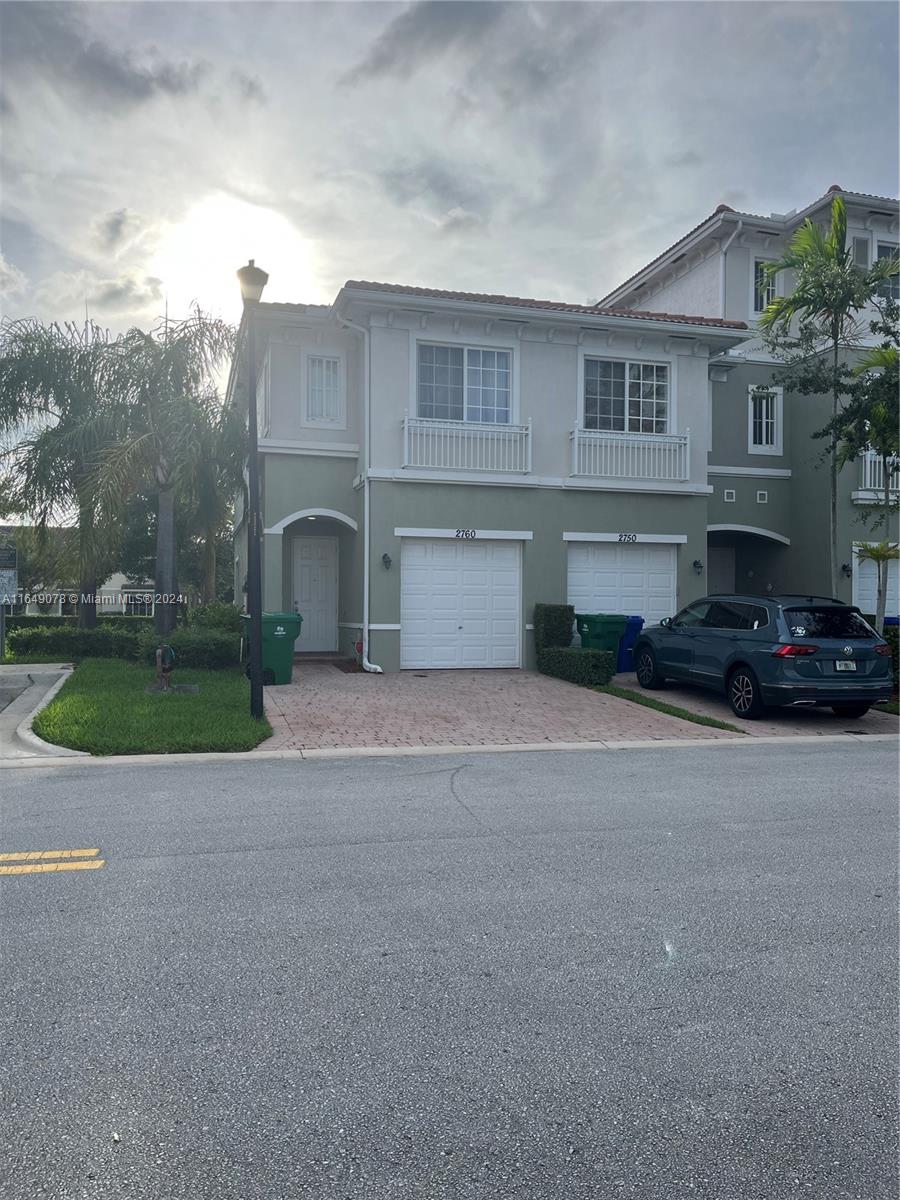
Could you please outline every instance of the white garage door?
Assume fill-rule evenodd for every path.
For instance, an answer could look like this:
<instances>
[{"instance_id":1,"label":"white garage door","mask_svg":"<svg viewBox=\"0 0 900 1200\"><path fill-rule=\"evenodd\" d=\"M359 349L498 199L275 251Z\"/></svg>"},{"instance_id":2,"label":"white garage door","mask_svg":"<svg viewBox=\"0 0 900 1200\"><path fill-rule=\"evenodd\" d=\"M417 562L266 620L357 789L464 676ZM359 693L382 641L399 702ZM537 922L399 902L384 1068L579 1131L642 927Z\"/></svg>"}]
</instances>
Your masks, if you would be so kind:
<instances>
[{"instance_id":1,"label":"white garage door","mask_svg":"<svg viewBox=\"0 0 900 1200\"><path fill-rule=\"evenodd\" d=\"M606 542L570 543L568 557L568 603L575 606L576 612L601 612L643 616L646 624L654 623L676 612L676 547L672 545Z\"/></svg>"},{"instance_id":2,"label":"white garage door","mask_svg":"<svg viewBox=\"0 0 900 1200\"><path fill-rule=\"evenodd\" d=\"M853 574L852 595L853 603L859 607L863 613L876 614L877 592L877 566L871 559L861 559L854 553L853 560ZM888 563L888 578L886 616L897 616L900 609L900 562L895 560Z\"/></svg>"},{"instance_id":3,"label":"white garage door","mask_svg":"<svg viewBox=\"0 0 900 1200\"><path fill-rule=\"evenodd\" d=\"M502 668L520 666L521 620L521 562L520 543L512 541L465 541L453 539L403 539L401 554L401 668Z\"/></svg>"}]
</instances>

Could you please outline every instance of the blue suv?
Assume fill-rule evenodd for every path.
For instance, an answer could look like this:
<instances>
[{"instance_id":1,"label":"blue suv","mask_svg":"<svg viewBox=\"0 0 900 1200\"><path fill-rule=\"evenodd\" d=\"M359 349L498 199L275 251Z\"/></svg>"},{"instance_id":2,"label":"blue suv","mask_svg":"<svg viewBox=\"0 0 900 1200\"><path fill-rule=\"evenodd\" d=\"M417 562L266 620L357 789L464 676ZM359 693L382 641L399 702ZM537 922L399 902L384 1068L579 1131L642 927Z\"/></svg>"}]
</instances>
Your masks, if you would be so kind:
<instances>
[{"instance_id":1,"label":"blue suv","mask_svg":"<svg viewBox=\"0 0 900 1200\"><path fill-rule=\"evenodd\" d=\"M800 705L830 706L841 718L861 718L875 702L890 699L893 690L890 647L862 617L858 609L827 597L791 595L764 597L733 595L712 595L691 603L675 616L643 630L634 647L634 663L639 683L646 689L662 687L667 679L694 683L726 694L736 716L747 719L757 718L769 707Z\"/></svg>"}]
</instances>

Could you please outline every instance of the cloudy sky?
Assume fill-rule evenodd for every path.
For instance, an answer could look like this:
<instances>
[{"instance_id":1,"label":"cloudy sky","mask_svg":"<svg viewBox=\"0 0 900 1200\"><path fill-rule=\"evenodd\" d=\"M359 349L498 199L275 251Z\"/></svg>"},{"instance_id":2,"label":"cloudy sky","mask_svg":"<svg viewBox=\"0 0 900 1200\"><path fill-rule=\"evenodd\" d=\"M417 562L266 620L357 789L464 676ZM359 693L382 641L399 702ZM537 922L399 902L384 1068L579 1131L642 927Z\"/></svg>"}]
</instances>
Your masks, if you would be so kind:
<instances>
[{"instance_id":1,"label":"cloudy sky","mask_svg":"<svg viewBox=\"0 0 900 1200\"><path fill-rule=\"evenodd\" d=\"M891 3L339 3L7 3L0 4L2 277L4 315L58 319L91 316L116 329L185 310L192 300L234 319L240 306L233 271L251 256L271 274L266 300L328 302L347 277L582 301L602 295L723 202L762 214L804 206L835 182L849 189L894 196L898 179L897 6Z\"/></svg>"}]
</instances>

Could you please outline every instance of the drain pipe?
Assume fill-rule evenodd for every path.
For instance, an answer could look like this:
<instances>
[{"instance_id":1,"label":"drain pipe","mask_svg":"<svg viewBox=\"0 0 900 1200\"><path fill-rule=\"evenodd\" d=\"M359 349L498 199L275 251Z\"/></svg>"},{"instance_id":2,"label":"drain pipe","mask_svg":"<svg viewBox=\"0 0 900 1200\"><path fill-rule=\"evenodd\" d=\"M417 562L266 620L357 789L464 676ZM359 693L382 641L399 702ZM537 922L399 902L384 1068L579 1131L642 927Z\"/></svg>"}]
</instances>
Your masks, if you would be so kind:
<instances>
[{"instance_id":1,"label":"drain pipe","mask_svg":"<svg viewBox=\"0 0 900 1200\"><path fill-rule=\"evenodd\" d=\"M364 512L363 516L364 538L363 618L361 666L365 672L383 674L383 667L369 662L369 605L370 583L370 480L369 476L371 423L370 414L370 377L371 371L370 330L338 315L338 320L344 326L362 334L364 341L365 368L363 373L364 391Z\"/></svg>"},{"instance_id":2,"label":"drain pipe","mask_svg":"<svg viewBox=\"0 0 900 1200\"><path fill-rule=\"evenodd\" d=\"M720 285L721 307L721 318L725 320L726 314L726 296L725 292L726 280L726 260L728 250L734 241L740 234L743 228L744 220L740 218L734 230L727 240L722 248L720 263Z\"/></svg>"}]
</instances>

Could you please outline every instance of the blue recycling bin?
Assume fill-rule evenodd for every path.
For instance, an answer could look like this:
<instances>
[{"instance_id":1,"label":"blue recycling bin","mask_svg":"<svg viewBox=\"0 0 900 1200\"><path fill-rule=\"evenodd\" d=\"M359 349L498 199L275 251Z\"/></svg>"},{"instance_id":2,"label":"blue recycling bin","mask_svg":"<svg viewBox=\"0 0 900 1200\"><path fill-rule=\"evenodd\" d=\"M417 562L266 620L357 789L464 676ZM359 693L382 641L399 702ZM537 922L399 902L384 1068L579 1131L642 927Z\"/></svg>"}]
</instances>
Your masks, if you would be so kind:
<instances>
[{"instance_id":1,"label":"blue recycling bin","mask_svg":"<svg viewBox=\"0 0 900 1200\"><path fill-rule=\"evenodd\" d=\"M644 623L643 616L627 616L626 621L626 628L619 641L617 664L617 673L633 671L633 651L635 643Z\"/></svg>"},{"instance_id":2,"label":"blue recycling bin","mask_svg":"<svg viewBox=\"0 0 900 1200\"><path fill-rule=\"evenodd\" d=\"M900 625L900 617L894 616L885 616L884 623L885 627L892 626L896 626Z\"/></svg>"}]
</instances>

